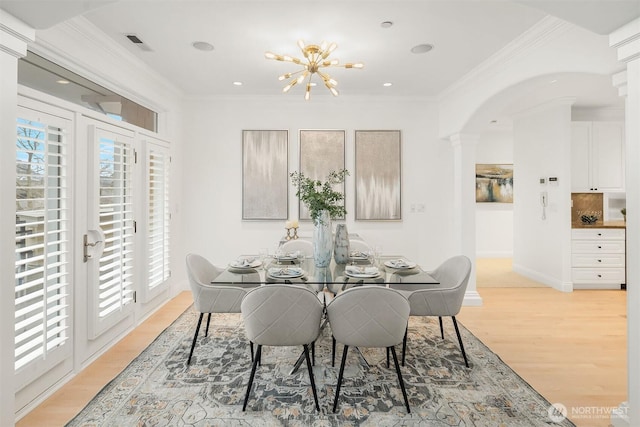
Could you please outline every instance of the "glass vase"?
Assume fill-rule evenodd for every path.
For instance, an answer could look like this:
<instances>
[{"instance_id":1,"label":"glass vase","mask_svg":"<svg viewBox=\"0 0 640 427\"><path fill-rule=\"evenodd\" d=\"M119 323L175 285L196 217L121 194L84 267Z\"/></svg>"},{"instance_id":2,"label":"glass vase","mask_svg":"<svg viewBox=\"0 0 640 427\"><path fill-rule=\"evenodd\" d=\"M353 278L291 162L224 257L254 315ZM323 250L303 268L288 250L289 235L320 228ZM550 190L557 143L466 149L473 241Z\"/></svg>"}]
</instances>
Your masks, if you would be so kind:
<instances>
[{"instance_id":1,"label":"glass vase","mask_svg":"<svg viewBox=\"0 0 640 427\"><path fill-rule=\"evenodd\" d=\"M349 239L346 224L337 224L336 229L334 241L334 257L337 264L347 264L349 257Z\"/></svg>"},{"instance_id":2,"label":"glass vase","mask_svg":"<svg viewBox=\"0 0 640 427\"><path fill-rule=\"evenodd\" d=\"M328 211L321 211L319 217L314 222L313 248L314 252L314 262L316 267L325 267L329 266L331 260L333 247L332 242L332 234L331 219Z\"/></svg>"}]
</instances>

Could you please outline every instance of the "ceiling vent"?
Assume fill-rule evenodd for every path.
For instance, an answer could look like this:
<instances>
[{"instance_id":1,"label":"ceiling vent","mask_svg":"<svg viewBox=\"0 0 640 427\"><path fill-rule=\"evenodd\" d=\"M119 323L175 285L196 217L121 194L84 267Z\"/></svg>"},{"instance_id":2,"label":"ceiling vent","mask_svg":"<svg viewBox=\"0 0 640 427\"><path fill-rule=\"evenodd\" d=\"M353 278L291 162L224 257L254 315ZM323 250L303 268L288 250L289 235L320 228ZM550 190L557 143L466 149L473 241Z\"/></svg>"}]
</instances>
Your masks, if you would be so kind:
<instances>
[{"instance_id":1,"label":"ceiling vent","mask_svg":"<svg viewBox=\"0 0 640 427\"><path fill-rule=\"evenodd\" d=\"M141 50L144 51L152 51L152 49L147 45L135 34L124 34L127 39Z\"/></svg>"}]
</instances>

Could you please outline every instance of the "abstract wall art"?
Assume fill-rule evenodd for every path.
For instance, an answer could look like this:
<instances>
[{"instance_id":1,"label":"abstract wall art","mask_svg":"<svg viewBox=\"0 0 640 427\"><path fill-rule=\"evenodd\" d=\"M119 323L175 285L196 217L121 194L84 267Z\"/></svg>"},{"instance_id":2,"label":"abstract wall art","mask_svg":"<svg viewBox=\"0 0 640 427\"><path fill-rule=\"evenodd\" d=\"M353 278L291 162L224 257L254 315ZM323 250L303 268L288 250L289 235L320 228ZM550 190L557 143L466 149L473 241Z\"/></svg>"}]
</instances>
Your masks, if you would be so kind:
<instances>
[{"instance_id":1,"label":"abstract wall art","mask_svg":"<svg viewBox=\"0 0 640 427\"><path fill-rule=\"evenodd\" d=\"M401 182L402 168L401 134L399 130L355 130L355 194L356 204L355 220L402 220L401 203Z\"/></svg>"},{"instance_id":2,"label":"abstract wall art","mask_svg":"<svg viewBox=\"0 0 640 427\"><path fill-rule=\"evenodd\" d=\"M288 218L288 130L243 130L242 149L242 220L284 220Z\"/></svg>"}]
</instances>

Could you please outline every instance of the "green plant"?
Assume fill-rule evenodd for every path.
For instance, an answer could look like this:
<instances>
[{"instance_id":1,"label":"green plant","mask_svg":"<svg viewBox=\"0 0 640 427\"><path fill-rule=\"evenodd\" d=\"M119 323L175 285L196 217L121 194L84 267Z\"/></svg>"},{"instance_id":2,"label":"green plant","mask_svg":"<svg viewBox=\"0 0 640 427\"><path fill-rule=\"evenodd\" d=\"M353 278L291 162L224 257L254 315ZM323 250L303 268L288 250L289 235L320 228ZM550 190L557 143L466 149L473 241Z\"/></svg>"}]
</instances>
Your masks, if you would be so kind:
<instances>
[{"instance_id":1,"label":"green plant","mask_svg":"<svg viewBox=\"0 0 640 427\"><path fill-rule=\"evenodd\" d=\"M344 197L343 193L334 189L335 185L344 183L346 177L350 173L345 169L338 171L331 171L328 176L326 181L314 180L306 176L300 172L292 172L290 175L293 185L296 189L296 195L305 205L309 211L311 219L315 221L319 220L321 212L327 210L332 219L340 218L346 215L346 209L343 203Z\"/></svg>"},{"instance_id":2,"label":"green plant","mask_svg":"<svg viewBox=\"0 0 640 427\"><path fill-rule=\"evenodd\" d=\"M626 215L626 208L622 208L620 212L623 214L621 215Z\"/></svg>"}]
</instances>

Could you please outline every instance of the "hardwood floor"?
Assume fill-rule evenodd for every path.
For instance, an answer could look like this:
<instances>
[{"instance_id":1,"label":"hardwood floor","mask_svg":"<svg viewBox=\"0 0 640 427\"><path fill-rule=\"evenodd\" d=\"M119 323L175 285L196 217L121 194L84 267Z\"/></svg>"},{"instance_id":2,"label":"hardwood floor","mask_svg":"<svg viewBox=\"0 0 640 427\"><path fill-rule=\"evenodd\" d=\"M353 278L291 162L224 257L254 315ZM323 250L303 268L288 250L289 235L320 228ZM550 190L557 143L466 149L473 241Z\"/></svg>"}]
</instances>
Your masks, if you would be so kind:
<instances>
[{"instance_id":1,"label":"hardwood floor","mask_svg":"<svg viewBox=\"0 0 640 427\"><path fill-rule=\"evenodd\" d=\"M567 407L571 419L579 426L609 426L609 409L618 406L626 397L626 293L622 291L579 291L564 293L547 288L483 288L478 289L484 303L483 307L463 307L458 319L522 377L552 403L561 403ZM167 304L128 336L17 423L18 427L61 426L78 413L95 394L116 375L192 302L190 292L183 292Z\"/></svg>"}]
</instances>

